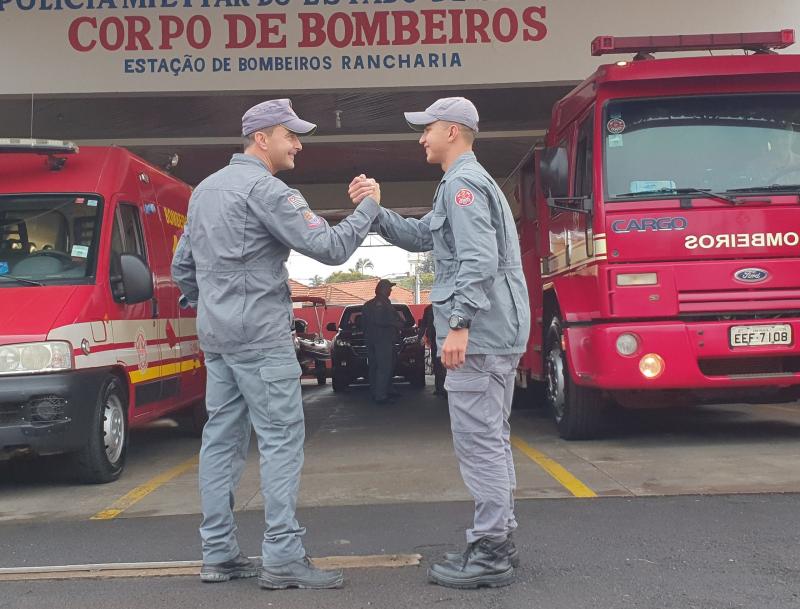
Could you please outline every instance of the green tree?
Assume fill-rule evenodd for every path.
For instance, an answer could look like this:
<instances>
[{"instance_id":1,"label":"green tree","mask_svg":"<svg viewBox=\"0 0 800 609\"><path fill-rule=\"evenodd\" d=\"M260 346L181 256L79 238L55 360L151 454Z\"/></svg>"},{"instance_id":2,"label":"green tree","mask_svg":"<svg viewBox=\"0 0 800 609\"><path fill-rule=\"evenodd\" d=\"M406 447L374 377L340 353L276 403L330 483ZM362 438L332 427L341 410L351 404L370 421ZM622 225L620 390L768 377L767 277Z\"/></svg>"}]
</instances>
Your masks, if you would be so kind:
<instances>
[{"instance_id":1,"label":"green tree","mask_svg":"<svg viewBox=\"0 0 800 609\"><path fill-rule=\"evenodd\" d=\"M363 276L366 269L374 269L373 263L367 258L359 258L356 262L354 268L350 269L349 272Z\"/></svg>"},{"instance_id":2,"label":"green tree","mask_svg":"<svg viewBox=\"0 0 800 609\"><path fill-rule=\"evenodd\" d=\"M337 271L328 276L325 282L328 283L336 283L361 280L366 277L361 273L350 270L348 271Z\"/></svg>"},{"instance_id":3,"label":"green tree","mask_svg":"<svg viewBox=\"0 0 800 609\"><path fill-rule=\"evenodd\" d=\"M421 274L430 274L434 273L434 263L433 256L431 252L427 252L420 255L419 262L417 266L417 271Z\"/></svg>"},{"instance_id":4,"label":"green tree","mask_svg":"<svg viewBox=\"0 0 800 609\"><path fill-rule=\"evenodd\" d=\"M434 276L432 272L428 272L424 273L420 272L420 290L430 289L433 284ZM410 276L396 280L397 284L413 292L414 291L415 281L414 276Z\"/></svg>"},{"instance_id":5,"label":"green tree","mask_svg":"<svg viewBox=\"0 0 800 609\"><path fill-rule=\"evenodd\" d=\"M319 275L315 275L311 280L311 286L314 287L318 287L323 286L324 282L323 278Z\"/></svg>"}]
</instances>

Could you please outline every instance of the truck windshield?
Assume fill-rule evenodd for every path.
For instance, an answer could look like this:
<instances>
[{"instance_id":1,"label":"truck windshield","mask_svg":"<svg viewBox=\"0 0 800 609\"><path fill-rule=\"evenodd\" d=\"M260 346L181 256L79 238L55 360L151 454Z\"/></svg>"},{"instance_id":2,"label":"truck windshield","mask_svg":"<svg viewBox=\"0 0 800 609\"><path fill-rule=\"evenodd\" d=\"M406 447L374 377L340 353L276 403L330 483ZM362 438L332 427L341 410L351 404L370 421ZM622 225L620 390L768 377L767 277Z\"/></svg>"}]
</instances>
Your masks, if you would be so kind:
<instances>
[{"instance_id":1,"label":"truck windshield","mask_svg":"<svg viewBox=\"0 0 800 609\"><path fill-rule=\"evenodd\" d=\"M95 195L70 195L57 195L0 196L0 288L27 286L78 284L91 282L95 272L102 204L102 199Z\"/></svg>"},{"instance_id":2,"label":"truck windshield","mask_svg":"<svg viewBox=\"0 0 800 609\"><path fill-rule=\"evenodd\" d=\"M603 127L606 199L610 201L652 196L662 198L680 190L706 190L713 193L757 191L800 191L800 94L749 94L610 101L606 106Z\"/></svg>"}]
</instances>

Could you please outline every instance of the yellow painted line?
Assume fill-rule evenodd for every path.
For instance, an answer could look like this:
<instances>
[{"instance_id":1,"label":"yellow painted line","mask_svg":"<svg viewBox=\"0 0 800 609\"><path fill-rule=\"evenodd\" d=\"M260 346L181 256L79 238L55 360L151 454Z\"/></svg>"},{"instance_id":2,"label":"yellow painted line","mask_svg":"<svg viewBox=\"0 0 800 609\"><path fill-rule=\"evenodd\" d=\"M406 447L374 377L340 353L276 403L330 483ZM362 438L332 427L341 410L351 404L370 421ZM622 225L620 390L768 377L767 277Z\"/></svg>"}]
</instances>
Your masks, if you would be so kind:
<instances>
[{"instance_id":1,"label":"yellow painted line","mask_svg":"<svg viewBox=\"0 0 800 609\"><path fill-rule=\"evenodd\" d=\"M195 455L186 461L162 473L141 485L135 488L121 497L106 509L99 512L92 516L90 520L109 520L114 518L171 480L196 467L198 463L198 455Z\"/></svg>"},{"instance_id":2,"label":"yellow painted line","mask_svg":"<svg viewBox=\"0 0 800 609\"><path fill-rule=\"evenodd\" d=\"M796 415L800 415L800 409L773 405L761 404L763 405L758 405L762 408L790 413Z\"/></svg>"},{"instance_id":3,"label":"yellow painted line","mask_svg":"<svg viewBox=\"0 0 800 609\"><path fill-rule=\"evenodd\" d=\"M160 577L169 576L195 576L199 574L202 563L198 561L174 561L168 562L133 563L120 563L9 568L0 569L0 581L62 580L83 579ZM387 554L386 555L332 556L313 559L313 564L322 569L400 568L419 565L423 556L419 554ZM251 557L257 561L261 557Z\"/></svg>"},{"instance_id":4,"label":"yellow painted line","mask_svg":"<svg viewBox=\"0 0 800 609\"><path fill-rule=\"evenodd\" d=\"M511 444L531 459L572 494L573 496L581 498L596 498L597 494L557 462L531 446L517 436L511 436Z\"/></svg>"}]
</instances>

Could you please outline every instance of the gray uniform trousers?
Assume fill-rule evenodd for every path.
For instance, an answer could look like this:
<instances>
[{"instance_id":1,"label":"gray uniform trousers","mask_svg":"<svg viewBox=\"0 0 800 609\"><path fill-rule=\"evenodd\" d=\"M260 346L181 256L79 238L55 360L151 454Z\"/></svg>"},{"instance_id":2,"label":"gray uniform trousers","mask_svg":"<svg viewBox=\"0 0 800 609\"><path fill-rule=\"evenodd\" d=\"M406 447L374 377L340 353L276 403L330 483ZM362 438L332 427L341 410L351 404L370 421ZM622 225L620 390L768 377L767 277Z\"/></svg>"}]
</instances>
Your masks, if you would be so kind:
<instances>
[{"instance_id":1,"label":"gray uniform trousers","mask_svg":"<svg viewBox=\"0 0 800 609\"><path fill-rule=\"evenodd\" d=\"M289 344L268 350L246 350L236 353L222 354L206 353L207 382L206 401L208 420L204 428L199 469L199 481L203 518L200 529L204 563L211 564L225 562L239 554L233 511L233 496L243 471L252 426L255 430L260 456L261 491L264 498L266 527L262 547L263 565L279 566L302 558L305 554L301 539L306 530L294 519L304 453L305 430L300 385L300 369L293 346Z\"/></svg>"},{"instance_id":2,"label":"gray uniform trousers","mask_svg":"<svg viewBox=\"0 0 800 609\"><path fill-rule=\"evenodd\" d=\"M467 355L464 366L454 370L448 370L444 386L447 391L454 447L462 477L475 502L474 526L466 532L467 542L471 543L485 537L504 538L517 528L513 495L516 485L515 471L510 442L510 415L514 389L515 371L521 355Z\"/></svg>"}]
</instances>

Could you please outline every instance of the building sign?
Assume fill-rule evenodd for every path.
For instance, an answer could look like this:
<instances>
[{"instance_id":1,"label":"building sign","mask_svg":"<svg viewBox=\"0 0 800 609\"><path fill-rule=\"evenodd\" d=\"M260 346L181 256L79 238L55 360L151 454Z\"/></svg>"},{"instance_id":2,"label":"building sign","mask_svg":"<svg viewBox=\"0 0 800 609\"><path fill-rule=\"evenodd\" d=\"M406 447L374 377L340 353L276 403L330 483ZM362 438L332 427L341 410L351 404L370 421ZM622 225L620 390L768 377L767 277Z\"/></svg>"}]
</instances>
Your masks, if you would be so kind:
<instances>
[{"instance_id":1,"label":"building sign","mask_svg":"<svg viewBox=\"0 0 800 609\"><path fill-rule=\"evenodd\" d=\"M800 26L800 6L795 0L771 1L770 11L758 11L746 0L676 0L660 3L645 3L629 0L65 0L0 0L0 94L170 91L265 90L525 83L580 80L600 62L589 56L589 43L594 36L773 30Z\"/></svg>"}]
</instances>

